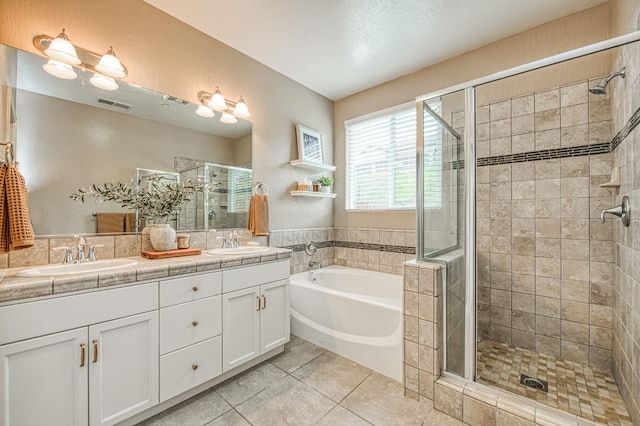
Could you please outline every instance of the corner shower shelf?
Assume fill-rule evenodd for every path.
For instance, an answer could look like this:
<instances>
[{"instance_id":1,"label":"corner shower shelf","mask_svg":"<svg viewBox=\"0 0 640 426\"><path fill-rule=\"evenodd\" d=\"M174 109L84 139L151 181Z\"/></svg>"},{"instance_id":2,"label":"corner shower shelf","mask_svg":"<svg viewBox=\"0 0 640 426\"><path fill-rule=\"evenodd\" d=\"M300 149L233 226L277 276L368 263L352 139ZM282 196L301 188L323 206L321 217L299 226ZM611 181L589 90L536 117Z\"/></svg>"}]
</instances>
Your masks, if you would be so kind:
<instances>
[{"instance_id":1,"label":"corner shower shelf","mask_svg":"<svg viewBox=\"0 0 640 426\"><path fill-rule=\"evenodd\" d=\"M326 164L311 162L299 159L300 160L292 160L289 162L291 166L309 169L321 171L336 171L336 166Z\"/></svg>"},{"instance_id":2,"label":"corner shower shelf","mask_svg":"<svg viewBox=\"0 0 640 426\"><path fill-rule=\"evenodd\" d=\"M338 195L334 193L325 193L310 191L290 191L291 196L296 197L305 197L326 198L334 198Z\"/></svg>"}]
</instances>

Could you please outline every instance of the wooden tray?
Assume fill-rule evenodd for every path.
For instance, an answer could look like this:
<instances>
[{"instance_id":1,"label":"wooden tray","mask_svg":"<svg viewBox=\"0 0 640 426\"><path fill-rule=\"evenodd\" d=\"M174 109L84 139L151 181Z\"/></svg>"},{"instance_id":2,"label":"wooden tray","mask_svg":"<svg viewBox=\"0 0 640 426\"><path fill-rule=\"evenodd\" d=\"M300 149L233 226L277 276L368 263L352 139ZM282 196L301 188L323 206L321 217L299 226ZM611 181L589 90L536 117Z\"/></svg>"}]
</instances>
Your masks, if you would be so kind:
<instances>
[{"instance_id":1,"label":"wooden tray","mask_svg":"<svg viewBox=\"0 0 640 426\"><path fill-rule=\"evenodd\" d=\"M177 257L186 256L197 255L201 254L201 249L197 248L189 248L187 249L178 249L166 251L160 251L148 250L142 251L142 256L149 259L159 259Z\"/></svg>"}]
</instances>

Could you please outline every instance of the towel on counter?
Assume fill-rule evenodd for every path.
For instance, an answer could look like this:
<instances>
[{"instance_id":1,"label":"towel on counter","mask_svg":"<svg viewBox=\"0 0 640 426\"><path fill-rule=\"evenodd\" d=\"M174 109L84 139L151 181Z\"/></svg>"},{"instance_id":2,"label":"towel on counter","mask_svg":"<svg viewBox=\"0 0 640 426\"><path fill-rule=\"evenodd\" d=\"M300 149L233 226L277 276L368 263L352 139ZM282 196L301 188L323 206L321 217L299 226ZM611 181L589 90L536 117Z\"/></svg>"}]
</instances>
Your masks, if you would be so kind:
<instances>
[{"instance_id":1,"label":"towel on counter","mask_svg":"<svg viewBox=\"0 0 640 426\"><path fill-rule=\"evenodd\" d=\"M97 233L120 233L125 231L125 213L96 213Z\"/></svg>"},{"instance_id":2,"label":"towel on counter","mask_svg":"<svg viewBox=\"0 0 640 426\"><path fill-rule=\"evenodd\" d=\"M18 171L15 165L5 163L2 166L0 190L2 194L0 197L2 211L0 215L0 228L2 235L0 238L0 251L4 252L22 249L34 246L35 239L29 215L28 194L24 178Z\"/></svg>"},{"instance_id":3,"label":"towel on counter","mask_svg":"<svg viewBox=\"0 0 640 426\"><path fill-rule=\"evenodd\" d=\"M269 221L268 200L267 195L261 195L257 194L252 196L249 207L247 228L257 236L265 236L269 235Z\"/></svg>"}]
</instances>

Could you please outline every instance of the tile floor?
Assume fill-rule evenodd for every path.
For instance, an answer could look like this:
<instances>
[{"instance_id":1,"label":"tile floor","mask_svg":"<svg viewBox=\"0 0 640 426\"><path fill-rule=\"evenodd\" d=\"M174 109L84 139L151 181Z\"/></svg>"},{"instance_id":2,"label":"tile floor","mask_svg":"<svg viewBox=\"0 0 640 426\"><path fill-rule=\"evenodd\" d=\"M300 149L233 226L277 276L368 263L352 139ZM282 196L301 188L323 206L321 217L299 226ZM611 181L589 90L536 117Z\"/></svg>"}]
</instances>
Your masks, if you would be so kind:
<instances>
[{"instance_id":1,"label":"tile floor","mask_svg":"<svg viewBox=\"0 0 640 426\"><path fill-rule=\"evenodd\" d=\"M491 341L480 341L478 345L478 382L499 387L596 422L612 425L632 425L631 421L612 374L594 370L583 364L559 359L520 348L511 347L505 344ZM519 383L520 373L548 381L549 387L548 393L527 387Z\"/></svg>"},{"instance_id":2,"label":"tile floor","mask_svg":"<svg viewBox=\"0 0 640 426\"><path fill-rule=\"evenodd\" d=\"M258 425L407 425L463 425L459 421L433 409L431 401L425 400L419 402L403 395L403 388L401 384L362 366L292 335L283 353L180 404L145 421L140 425L151 426L231 425L235 426Z\"/></svg>"}]
</instances>

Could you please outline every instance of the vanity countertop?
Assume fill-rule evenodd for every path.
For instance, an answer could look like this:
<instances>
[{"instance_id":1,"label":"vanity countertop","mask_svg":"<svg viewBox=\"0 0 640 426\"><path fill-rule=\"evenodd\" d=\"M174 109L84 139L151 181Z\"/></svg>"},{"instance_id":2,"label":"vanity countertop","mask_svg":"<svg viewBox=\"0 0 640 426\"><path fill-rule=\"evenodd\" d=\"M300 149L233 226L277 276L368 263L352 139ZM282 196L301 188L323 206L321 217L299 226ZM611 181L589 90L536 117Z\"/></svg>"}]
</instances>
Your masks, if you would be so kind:
<instances>
[{"instance_id":1,"label":"vanity countertop","mask_svg":"<svg viewBox=\"0 0 640 426\"><path fill-rule=\"evenodd\" d=\"M0 303L17 301L79 291L99 290L113 286L173 277L188 274L211 271L290 258L292 254L292 250L280 248L271 247L265 252L237 255L214 255L208 254L204 251L200 255L162 259L149 259L139 256L126 258L138 261L135 266L91 273L42 277L29 277L15 276L19 271L27 268L12 268L0 270L0 274L4 271L4 277L0 279Z\"/></svg>"}]
</instances>

